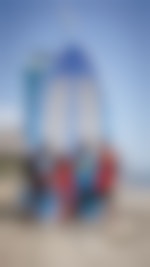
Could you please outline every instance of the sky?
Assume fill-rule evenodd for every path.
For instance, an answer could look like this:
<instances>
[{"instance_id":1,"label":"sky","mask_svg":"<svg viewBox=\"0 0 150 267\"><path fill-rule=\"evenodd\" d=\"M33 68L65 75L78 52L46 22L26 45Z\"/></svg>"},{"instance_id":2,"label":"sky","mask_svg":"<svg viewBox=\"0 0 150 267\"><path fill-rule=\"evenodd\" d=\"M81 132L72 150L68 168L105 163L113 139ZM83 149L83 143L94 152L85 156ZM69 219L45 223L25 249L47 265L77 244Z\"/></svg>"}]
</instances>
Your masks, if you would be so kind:
<instances>
[{"instance_id":1,"label":"sky","mask_svg":"<svg viewBox=\"0 0 150 267\"><path fill-rule=\"evenodd\" d=\"M7 1L0 0L0 59L0 68L1 72L0 87L0 127L8 126L17 127L22 121L22 108L23 104L22 83L22 69L34 53L41 51L51 53L55 50L65 46L69 43L74 43L82 46L87 50L90 57L95 68L100 89L104 92L107 102L110 131L114 144L119 148L127 165L140 170L146 170L150 171L150 126L149 122L150 112L149 104L150 96L148 76L149 62L149 50L150 40L149 36L150 16L149 17L150 7L148 1L119 0L93 1L71 1L21 0L5 0Z\"/></svg>"}]
</instances>

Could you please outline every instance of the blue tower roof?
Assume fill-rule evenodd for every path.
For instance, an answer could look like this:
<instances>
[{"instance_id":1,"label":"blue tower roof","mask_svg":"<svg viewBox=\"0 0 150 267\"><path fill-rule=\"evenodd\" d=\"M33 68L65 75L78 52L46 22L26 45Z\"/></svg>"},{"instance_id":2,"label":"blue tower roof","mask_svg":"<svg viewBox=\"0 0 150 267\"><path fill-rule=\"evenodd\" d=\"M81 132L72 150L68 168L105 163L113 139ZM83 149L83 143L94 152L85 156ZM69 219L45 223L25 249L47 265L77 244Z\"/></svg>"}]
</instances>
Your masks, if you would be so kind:
<instances>
[{"instance_id":1,"label":"blue tower roof","mask_svg":"<svg viewBox=\"0 0 150 267\"><path fill-rule=\"evenodd\" d=\"M78 76L79 75L89 75L91 72L91 67L89 62L84 52L77 48L72 47L68 49L60 56L60 57L58 61L58 68L60 72L60 73L65 74Z\"/></svg>"}]
</instances>

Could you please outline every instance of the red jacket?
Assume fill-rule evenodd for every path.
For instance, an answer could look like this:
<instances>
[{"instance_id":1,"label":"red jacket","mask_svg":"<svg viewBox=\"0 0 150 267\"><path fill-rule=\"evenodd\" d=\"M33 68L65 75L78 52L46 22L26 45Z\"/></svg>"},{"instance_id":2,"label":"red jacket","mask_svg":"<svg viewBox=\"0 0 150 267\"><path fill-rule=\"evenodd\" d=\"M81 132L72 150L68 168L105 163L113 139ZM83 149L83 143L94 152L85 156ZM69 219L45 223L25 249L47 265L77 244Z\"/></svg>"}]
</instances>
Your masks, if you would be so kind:
<instances>
[{"instance_id":1,"label":"red jacket","mask_svg":"<svg viewBox=\"0 0 150 267\"><path fill-rule=\"evenodd\" d=\"M117 167L116 164L116 158L114 154L109 150L108 149L104 149L101 154L98 161L99 161L96 174L96 189L98 192L107 193L111 192L115 186L116 180Z\"/></svg>"}]
</instances>

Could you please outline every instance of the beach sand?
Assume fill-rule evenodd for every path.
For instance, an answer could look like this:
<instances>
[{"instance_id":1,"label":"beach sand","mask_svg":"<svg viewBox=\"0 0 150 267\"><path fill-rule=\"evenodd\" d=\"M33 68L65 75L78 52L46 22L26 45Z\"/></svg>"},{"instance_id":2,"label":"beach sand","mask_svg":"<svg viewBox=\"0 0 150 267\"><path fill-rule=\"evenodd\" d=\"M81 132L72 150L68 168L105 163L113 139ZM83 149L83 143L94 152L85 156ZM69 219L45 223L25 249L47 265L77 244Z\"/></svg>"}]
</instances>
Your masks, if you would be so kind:
<instances>
[{"instance_id":1,"label":"beach sand","mask_svg":"<svg viewBox=\"0 0 150 267\"><path fill-rule=\"evenodd\" d=\"M106 267L150 267L150 190L123 186L118 189L112 208L104 217L90 222L77 221L62 223L52 223L46 221L36 222L23 221L12 215L6 216L2 213L0 219L0 266L5 267L77 267ZM16 184L13 180L7 179L2 179L0 189L0 205L4 204L8 207L14 208L16 198L20 185L16 179Z\"/></svg>"}]
</instances>

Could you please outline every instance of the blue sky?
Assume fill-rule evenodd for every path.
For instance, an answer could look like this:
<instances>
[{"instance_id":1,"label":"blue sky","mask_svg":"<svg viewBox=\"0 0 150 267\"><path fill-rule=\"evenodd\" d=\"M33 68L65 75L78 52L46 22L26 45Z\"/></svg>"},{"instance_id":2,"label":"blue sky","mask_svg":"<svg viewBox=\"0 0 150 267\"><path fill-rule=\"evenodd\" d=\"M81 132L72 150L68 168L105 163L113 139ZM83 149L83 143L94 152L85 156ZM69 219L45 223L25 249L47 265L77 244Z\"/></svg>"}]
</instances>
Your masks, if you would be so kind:
<instances>
[{"instance_id":1,"label":"blue sky","mask_svg":"<svg viewBox=\"0 0 150 267\"><path fill-rule=\"evenodd\" d=\"M21 1L17 0L7 1L0 0L0 27L1 31L0 56L0 67L2 76L0 82L0 120L6 121L15 125L21 121L22 103L21 70L31 56L37 51L52 51L57 48L60 48L70 41L81 44L85 47L93 61L99 82L102 87L106 97L110 115L110 122L111 134L115 144L119 147L127 163L128 164L137 168L150 170L150 139L149 135L150 131L149 120L150 110L149 105L150 97L150 93L148 89L148 79L149 47L150 43L149 32L150 21L149 14L150 9L148 1L119 1L115 0L97 1L36 1L31 0Z\"/></svg>"}]
</instances>

